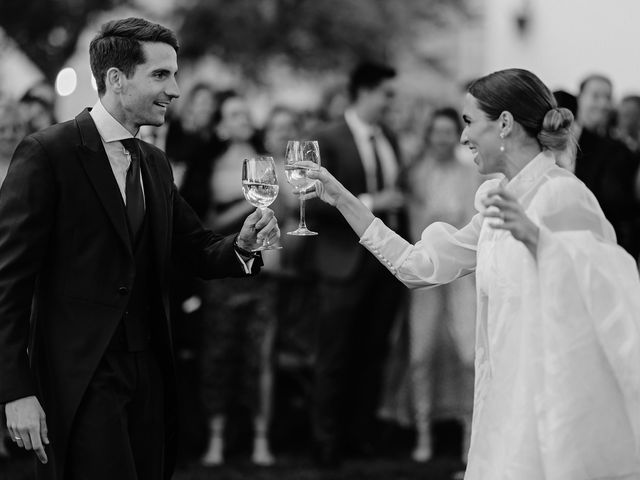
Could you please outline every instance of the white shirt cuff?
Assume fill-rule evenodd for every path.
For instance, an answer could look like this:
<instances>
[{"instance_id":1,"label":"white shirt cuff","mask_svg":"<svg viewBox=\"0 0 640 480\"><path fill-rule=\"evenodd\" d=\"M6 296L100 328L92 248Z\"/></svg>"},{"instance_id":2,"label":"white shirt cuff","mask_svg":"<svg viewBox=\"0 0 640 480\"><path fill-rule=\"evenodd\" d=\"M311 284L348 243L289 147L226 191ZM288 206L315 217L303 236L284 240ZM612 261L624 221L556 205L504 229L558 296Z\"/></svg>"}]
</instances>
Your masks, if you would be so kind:
<instances>
[{"instance_id":1,"label":"white shirt cuff","mask_svg":"<svg viewBox=\"0 0 640 480\"><path fill-rule=\"evenodd\" d=\"M251 271L253 263L255 259L254 257L247 259L245 259L239 252L235 251L235 253L241 264L246 274L251 274Z\"/></svg>"}]
</instances>

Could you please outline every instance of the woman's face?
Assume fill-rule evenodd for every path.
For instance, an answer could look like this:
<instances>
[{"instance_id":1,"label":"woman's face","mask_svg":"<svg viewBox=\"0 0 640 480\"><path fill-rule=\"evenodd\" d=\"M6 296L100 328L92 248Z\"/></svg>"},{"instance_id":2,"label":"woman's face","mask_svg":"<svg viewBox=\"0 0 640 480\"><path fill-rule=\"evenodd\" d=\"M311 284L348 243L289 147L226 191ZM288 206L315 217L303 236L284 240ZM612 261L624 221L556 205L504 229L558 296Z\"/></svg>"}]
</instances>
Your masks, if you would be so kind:
<instances>
[{"instance_id":1,"label":"woman's face","mask_svg":"<svg viewBox=\"0 0 640 480\"><path fill-rule=\"evenodd\" d=\"M503 172L504 156L500 149L502 142L500 136L500 120L491 121L479 107L476 99L468 92L464 100L463 111L463 119L465 126L460 138L460 142L469 148L474 156L474 161L478 166L479 173L484 174L489 174Z\"/></svg>"},{"instance_id":2,"label":"woman's face","mask_svg":"<svg viewBox=\"0 0 640 480\"><path fill-rule=\"evenodd\" d=\"M293 115L286 111L279 111L269 121L265 133L265 142L267 150L274 155L280 156L284 156L287 141L298 137L298 130L296 124L296 120Z\"/></svg>"},{"instance_id":3,"label":"woman's face","mask_svg":"<svg viewBox=\"0 0 640 480\"><path fill-rule=\"evenodd\" d=\"M435 154L450 154L455 148L460 138L458 129L454 121L445 116L439 116L434 118L428 140L430 147Z\"/></svg>"},{"instance_id":4,"label":"woman's face","mask_svg":"<svg viewBox=\"0 0 640 480\"><path fill-rule=\"evenodd\" d=\"M187 115L189 115L191 119L191 124L194 129L206 129L210 124L215 107L214 95L212 91L205 88L200 88L193 94Z\"/></svg>"},{"instance_id":5,"label":"woman's face","mask_svg":"<svg viewBox=\"0 0 640 480\"><path fill-rule=\"evenodd\" d=\"M226 100L221 107L222 117L218 127L222 136L227 138L232 141L243 142L249 140L253 134L253 129L250 118L248 107L246 103L242 98L237 97L233 97Z\"/></svg>"}]
</instances>

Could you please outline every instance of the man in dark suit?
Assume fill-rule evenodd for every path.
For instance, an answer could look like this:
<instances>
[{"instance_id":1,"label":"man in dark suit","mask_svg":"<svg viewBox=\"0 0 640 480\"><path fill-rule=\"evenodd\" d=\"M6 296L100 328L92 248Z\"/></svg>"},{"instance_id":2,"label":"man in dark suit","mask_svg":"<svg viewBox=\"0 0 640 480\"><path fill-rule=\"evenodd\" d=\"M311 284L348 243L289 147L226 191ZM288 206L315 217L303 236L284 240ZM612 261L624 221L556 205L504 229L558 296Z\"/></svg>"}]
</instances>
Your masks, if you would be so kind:
<instances>
[{"instance_id":1,"label":"man in dark suit","mask_svg":"<svg viewBox=\"0 0 640 480\"><path fill-rule=\"evenodd\" d=\"M640 205L635 193L635 180L640 163L638 155L633 153L623 142L612 137L609 132L612 103L613 86L609 78L595 74L587 77L581 82L577 103L577 111L578 147L575 164L575 174L595 195L605 215L615 229L618 243L637 259L640 252Z\"/></svg>"},{"instance_id":2,"label":"man in dark suit","mask_svg":"<svg viewBox=\"0 0 640 480\"><path fill-rule=\"evenodd\" d=\"M280 236L272 211L251 213L238 235L222 237L203 229L196 216L177 192L165 153L135 138L141 125L162 125L168 104L180 94L176 82L178 44L173 31L141 19L131 18L107 23L90 44L90 58L100 101L71 120L26 137L17 149L0 193L0 403L5 405L8 429L18 446L34 451L40 461L39 478L56 479L131 480L171 478L175 451L176 399L169 305L169 268L172 260L189 267L203 278L250 275L258 271L262 260L249 251L265 237L269 243Z\"/></svg>"},{"instance_id":3,"label":"man in dark suit","mask_svg":"<svg viewBox=\"0 0 640 480\"><path fill-rule=\"evenodd\" d=\"M376 411L380 395L383 363L387 349L388 337L403 291L402 287L384 267L354 240L353 231L335 209L309 201L309 225L319 232L310 254L311 268L319 280L318 294L322 300L317 327L316 364L314 395L313 425L317 462L329 466L339 463L343 446L357 455L370 451ZM315 133L314 137L319 141L322 163L343 185L360 198L386 223L403 233L403 198L396 185L400 165L398 148L395 138L383 123L394 95L393 82L395 71L388 66L364 62L353 70L350 78L349 91L352 102L343 118Z\"/></svg>"}]
</instances>

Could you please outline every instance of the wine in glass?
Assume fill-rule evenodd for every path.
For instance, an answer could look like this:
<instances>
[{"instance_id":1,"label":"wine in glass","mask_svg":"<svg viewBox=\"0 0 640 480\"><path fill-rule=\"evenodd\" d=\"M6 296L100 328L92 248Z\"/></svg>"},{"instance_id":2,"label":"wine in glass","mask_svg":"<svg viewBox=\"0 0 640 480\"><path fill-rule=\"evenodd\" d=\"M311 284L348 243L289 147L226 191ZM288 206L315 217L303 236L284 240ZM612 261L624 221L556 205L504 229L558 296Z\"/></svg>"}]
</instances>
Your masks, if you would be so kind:
<instances>
[{"instance_id":1,"label":"wine in glass","mask_svg":"<svg viewBox=\"0 0 640 480\"><path fill-rule=\"evenodd\" d=\"M279 188L276 175L275 164L273 158L269 156L261 156L259 157L244 159L242 169L242 187L243 193L248 202L254 206L263 210L269 206L276 198L278 194ZM265 237L262 245L252 250L254 251L281 249L282 247L278 245L268 245Z\"/></svg>"},{"instance_id":2,"label":"wine in glass","mask_svg":"<svg viewBox=\"0 0 640 480\"><path fill-rule=\"evenodd\" d=\"M316 170L320 168L320 155L318 141L288 141L285 154L285 173L288 181L292 187L295 193L299 195L300 207L300 217L298 229L286 233L290 235L305 236L317 235L317 233L310 230L306 227L305 212L305 205L304 194L307 188L313 184L313 180L307 177L308 170L312 169Z\"/></svg>"}]
</instances>

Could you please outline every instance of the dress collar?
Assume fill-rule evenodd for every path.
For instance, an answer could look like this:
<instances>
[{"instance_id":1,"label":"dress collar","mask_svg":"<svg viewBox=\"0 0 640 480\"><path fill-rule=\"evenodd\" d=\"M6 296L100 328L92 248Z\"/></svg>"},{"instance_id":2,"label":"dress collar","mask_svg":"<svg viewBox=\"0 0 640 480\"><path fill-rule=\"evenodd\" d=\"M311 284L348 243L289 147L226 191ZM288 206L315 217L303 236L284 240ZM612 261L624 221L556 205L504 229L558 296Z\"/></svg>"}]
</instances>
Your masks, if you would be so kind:
<instances>
[{"instance_id":1,"label":"dress collar","mask_svg":"<svg viewBox=\"0 0 640 480\"><path fill-rule=\"evenodd\" d=\"M129 138L137 138L137 134L135 137L120 123L109 113L99 99L92 109L90 114L103 141L107 143L118 141Z\"/></svg>"},{"instance_id":2,"label":"dress collar","mask_svg":"<svg viewBox=\"0 0 640 480\"><path fill-rule=\"evenodd\" d=\"M519 172L509 181L505 178L501 183L509 191L519 197L525 194L548 170L556 165L555 159L552 153L547 151L543 151L537 155Z\"/></svg>"}]
</instances>

